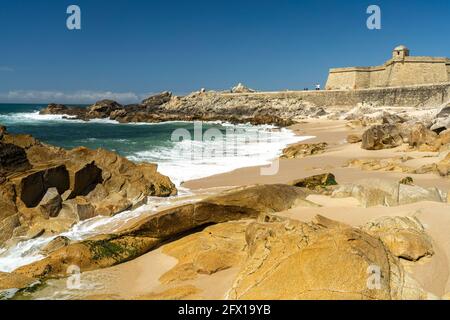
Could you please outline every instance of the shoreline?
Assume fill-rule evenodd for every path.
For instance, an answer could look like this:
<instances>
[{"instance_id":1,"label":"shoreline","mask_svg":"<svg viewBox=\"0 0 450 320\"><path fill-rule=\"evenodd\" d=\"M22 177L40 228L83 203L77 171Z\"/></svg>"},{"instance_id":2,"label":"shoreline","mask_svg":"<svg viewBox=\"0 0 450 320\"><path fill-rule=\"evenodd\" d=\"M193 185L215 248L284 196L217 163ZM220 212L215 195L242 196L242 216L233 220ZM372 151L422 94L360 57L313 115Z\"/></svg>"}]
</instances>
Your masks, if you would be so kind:
<instances>
[{"instance_id":1,"label":"shoreline","mask_svg":"<svg viewBox=\"0 0 450 320\"><path fill-rule=\"evenodd\" d=\"M325 172L333 172L339 184L353 182L357 179L370 178L377 178L396 181L411 174L391 172L365 171L355 168L343 167L350 158L385 158L400 155L404 153L413 154L423 162L427 154L414 151L405 151L401 147L376 151L362 150L358 144L350 144L344 141L348 133L357 133L361 131L346 127L346 121L324 120L311 120L291 127L299 134L314 134L316 137L303 143L315 143L327 141L329 146L325 153L299 159L280 160L280 171L277 175L263 177L259 175L260 166L239 169L229 172L187 182L182 186L189 187L194 193L209 191L213 193L238 187L251 185L257 183L286 183L295 179ZM353 198L334 199L324 195L313 195L307 198L321 207L311 207L300 205L279 214L280 216L300 221L312 221L317 214L357 227L377 217L417 217L424 225L428 234L432 237L435 250L433 257L424 259L419 263L414 264L405 262L404 267L425 290L433 297L441 297L450 292L450 235L446 230L446 226L450 225L450 218L447 214L450 208L449 203L421 202L393 207L377 207L364 208ZM86 272L86 278L102 287L97 290L88 290L80 296L71 297L78 299L226 299L232 280L238 273L238 268L232 268L209 275L204 275L167 284L161 283L161 277L172 272L180 261L166 252L169 245L165 245L134 260L109 268ZM449 178L442 178L434 174L412 175L417 184L423 186L437 186L448 192L450 188ZM215 290L211 290L211 283L216 283ZM127 284L125 291L120 284Z\"/></svg>"}]
</instances>

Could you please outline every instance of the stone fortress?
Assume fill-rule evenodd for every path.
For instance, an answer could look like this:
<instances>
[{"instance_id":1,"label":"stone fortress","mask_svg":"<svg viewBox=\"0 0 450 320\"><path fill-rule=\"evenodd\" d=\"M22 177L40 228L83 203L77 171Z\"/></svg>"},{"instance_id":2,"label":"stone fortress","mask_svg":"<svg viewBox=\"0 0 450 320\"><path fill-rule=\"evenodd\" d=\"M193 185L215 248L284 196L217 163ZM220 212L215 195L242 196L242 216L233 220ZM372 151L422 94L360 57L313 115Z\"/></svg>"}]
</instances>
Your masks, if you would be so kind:
<instances>
[{"instance_id":1,"label":"stone fortress","mask_svg":"<svg viewBox=\"0 0 450 320\"><path fill-rule=\"evenodd\" d=\"M410 50L404 46L398 46L393 51L392 58L382 66L366 67L334 68L330 70L326 86L326 90L344 90L394 87L420 85L450 83L450 59L444 57L410 56Z\"/></svg>"}]
</instances>

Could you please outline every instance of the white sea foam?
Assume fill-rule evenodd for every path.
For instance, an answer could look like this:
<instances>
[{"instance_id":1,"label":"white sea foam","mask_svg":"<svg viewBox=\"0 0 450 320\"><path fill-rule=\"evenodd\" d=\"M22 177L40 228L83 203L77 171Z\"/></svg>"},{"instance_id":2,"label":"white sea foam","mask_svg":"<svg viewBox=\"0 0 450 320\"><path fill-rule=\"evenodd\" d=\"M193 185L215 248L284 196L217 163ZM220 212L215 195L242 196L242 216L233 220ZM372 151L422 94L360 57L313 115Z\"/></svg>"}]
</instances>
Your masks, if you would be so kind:
<instances>
[{"instance_id":1,"label":"white sea foam","mask_svg":"<svg viewBox=\"0 0 450 320\"><path fill-rule=\"evenodd\" d=\"M256 126L241 125L240 129L245 129L246 133L228 133L218 140L208 141L184 140L180 142L175 142L173 146L149 151L139 151L128 157L134 161L145 161L158 163L158 168L160 172L168 176L178 185L185 181L206 177L234 170L239 168L266 165L279 156L283 148L290 144L313 138L297 136L291 131L286 129L277 130L270 126Z\"/></svg>"}]
</instances>

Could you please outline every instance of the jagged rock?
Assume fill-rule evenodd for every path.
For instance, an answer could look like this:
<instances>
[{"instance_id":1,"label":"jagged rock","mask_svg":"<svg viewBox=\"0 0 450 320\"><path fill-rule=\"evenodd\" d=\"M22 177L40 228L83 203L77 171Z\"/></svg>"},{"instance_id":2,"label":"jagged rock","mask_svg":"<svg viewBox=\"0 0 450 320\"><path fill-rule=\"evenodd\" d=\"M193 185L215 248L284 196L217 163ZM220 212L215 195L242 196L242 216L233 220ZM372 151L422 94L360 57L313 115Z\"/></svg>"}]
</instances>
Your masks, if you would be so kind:
<instances>
[{"instance_id":1,"label":"jagged rock","mask_svg":"<svg viewBox=\"0 0 450 320\"><path fill-rule=\"evenodd\" d=\"M308 156L324 153L329 144L325 143L321 143L311 144L299 143L290 146L284 149L281 158L287 159L302 158Z\"/></svg>"},{"instance_id":2,"label":"jagged rock","mask_svg":"<svg viewBox=\"0 0 450 320\"><path fill-rule=\"evenodd\" d=\"M82 161L81 166L78 162L74 167L69 167L70 185L69 189L73 191L72 192L68 199L73 198L77 196L85 196L91 192L97 185L102 183L102 170L95 164L95 160L90 163L85 164L84 165Z\"/></svg>"},{"instance_id":3,"label":"jagged rock","mask_svg":"<svg viewBox=\"0 0 450 320\"><path fill-rule=\"evenodd\" d=\"M408 141L410 146L419 148L420 151L438 151L441 145L441 141L436 133L432 131L427 129L422 123L417 123L411 127L410 131L410 135Z\"/></svg>"},{"instance_id":4,"label":"jagged rock","mask_svg":"<svg viewBox=\"0 0 450 320\"><path fill-rule=\"evenodd\" d=\"M65 105L52 103L53 104L50 104L45 108L40 111L40 114L43 115L59 114L63 114L68 111L69 108L66 106Z\"/></svg>"},{"instance_id":5,"label":"jagged rock","mask_svg":"<svg viewBox=\"0 0 450 320\"><path fill-rule=\"evenodd\" d=\"M425 188L403 184L396 182L390 182L385 180L375 179L364 179L352 184L343 185L339 186L333 191L332 196L336 198L353 197L357 199L363 207L371 207L379 205L390 206L395 206L424 201L445 202L444 195L438 188Z\"/></svg>"},{"instance_id":6,"label":"jagged rock","mask_svg":"<svg viewBox=\"0 0 450 320\"><path fill-rule=\"evenodd\" d=\"M387 112L383 112L382 117L382 124L386 124L393 125L406 122L406 119L396 114L392 114Z\"/></svg>"},{"instance_id":7,"label":"jagged rock","mask_svg":"<svg viewBox=\"0 0 450 320\"><path fill-rule=\"evenodd\" d=\"M239 83L239 84L232 88L231 91L233 93L251 93L256 91L245 86L241 83Z\"/></svg>"},{"instance_id":8,"label":"jagged rock","mask_svg":"<svg viewBox=\"0 0 450 320\"><path fill-rule=\"evenodd\" d=\"M450 129L450 104L446 104L448 105L444 105L438 113L433 121L432 125L430 129L438 133L445 130Z\"/></svg>"},{"instance_id":9,"label":"jagged rock","mask_svg":"<svg viewBox=\"0 0 450 320\"><path fill-rule=\"evenodd\" d=\"M377 125L372 127L365 131L362 137L362 144L361 148L368 150L376 150L394 148L399 146L403 143L403 139L397 126L393 125L386 124L384 125Z\"/></svg>"},{"instance_id":10,"label":"jagged rock","mask_svg":"<svg viewBox=\"0 0 450 320\"><path fill-rule=\"evenodd\" d=\"M76 197L76 198L64 201L62 204L62 208L60 212L58 217L66 219L71 219L78 222L92 218L96 215L95 208L86 198L82 197Z\"/></svg>"},{"instance_id":11,"label":"jagged rock","mask_svg":"<svg viewBox=\"0 0 450 320\"><path fill-rule=\"evenodd\" d=\"M102 100L97 102L93 105L87 108L87 116L90 118L108 118L113 111L118 110L123 108L123 106L115 101L111 100Z\"/></svg>"},{"instance_id":12,"label":"jagged rock","mask_svg":"<svg viewBox=\"0 0 450 320\"><path fill-rule=\"evenodd\" d=\"M2 136L2 144L13 144L16 150L23 150L27 156L20 159L28 159L30 168L15 168L16 172L1 177L0 194L0 245L14 235L14 229L20 227L16 234L26 236L28 229L33 229L33 224L42 222L38 218L47 218L57 217L59 222L47 222L55 225L58 230L64 226L71 226L76 221L90 218L97 214L113 215L143 203L148 196L161 196L165 197L175 195L177 191L174 185L169 178L158 173L157 165L144 163L136 164L112 152L100 149L92 150L82 147L67 151L63 149L46 145L27 135L10 135L5 130ZM59 195L65 204L63 218L59 217L58 211ZM53 188L57 188L58 195L52 190L52 198L43 200L44 196ZM85 196L84 200L68 201L72 200L78 196ZM17 157L16 165L21 164Z\"/></svg>"},{"instance_id":13,"label":"jagged rock","mask_svg":"<svg viewBox=\"0 0 450 320\"><path fill-rule=\"evenodd\" d=\"M142 101L142 104L148 108L153 108L151 107L159 106L170 101L172 97L172 93L167 91L159 94L154 95Z\"/></svg>"},{"instance_id":14,"label":"jagged rock","mask_svg":"<svg viewBox=\"0 0 450 320\"><path fill-rule=\"evenodd\" d=\"M289 299L352 299L424 299L429 296L418 284L409 279L401 265L379 239L357 229L322 218L320 223L307 223L279 218L269 222L257 222L250 225L247 230L248 257L235 280L227 298L233 299L268 300ZM371 278L375 272L379 272L378 283Z\"/></svg>"},{"instance_id":15,"label":"jagged rock","mask_svg":"<svg viewBox=\"0 0 450 320\"><path fill-rule=\"evenodd\" d=\"M56 188L49 188L44 196L40 202L38 206L38 209L44 217L48 218L50 217L54 217L58 216L60 209L61 211L62 205L62 201L61 197Z\"/></svg>"},{"instance_id":16,"label":"jagged rock","mask_svg":"<svg viewBox=\"0 0 450 320\"><path fill-rule=\"evenodd\" d=\"M378 237L391 252L396 256L405 260L416 261L424 257L432 256L434 252L431 238L427 235L423 226L417 218L411 217L382 217L373 220L364 225L362 229L372 235Z\"/></svg>"},{"instance_id":17,"label":"jagged rock","mask_svg":"<svg viewBox=\"0 0 450 320\"><path fill-rule=\"evenodd\" d=\"M440 175L445 177L450 175L450 153L448 153L446 157L444 159L437 163L436 168L437 171Z\"/></svg>"},{"instance_id":18,"label":"jagged rock","mask_svg":"<svg viewBox=\"0 0 450 320\"><path fill-rule=\"evenodd\" d=\"M112 194L106 197L101 201L96 203L95 208L95 212L97 215L108 216L112 216L127 210L132 209L133 203L124 196L117 193Z\"/></svg>"},{"instance_id":19,"label":"jagged rock","mask_svg":"<svg viewBox=\"0 0 450 320\"><path fill-rule=\"evenodd\" d=\"M349 135L348 135L346 139L348 143L349 143L353 144L358 143L362 141L362 136L360 135L355 134L351 134Z\"/></svg>"},{"instance_id":20,"label":"jagged rock","mask_svg":"<svg viewBox=\"0 0 450 320\"><path fill-rule=\"evenodd\" d=\"M69 187L70 183L69 174L64 164L52 167L41 169L27 171L22 174L14 176L11 180L16 186L16 193L20 199L27 208L33 208L37 206L42 199L49 188L56 188L60 194L64 193Z\"/></svg>"},{"instance_id":21,"label":"jagged rock","mask_svg":"<svg viewBox=\"0 0 450 320\"><path fill-rule=\"evenodd\" d=\"M67 246L73 242L68 238L64 236L57 236L44 247L41 250L41 254L46 255L47 255L57 250Z\"/></svg>"},{"instance_id":22,"label":"jagged rock","mask_svg":"<svg viewBox=\"0 0 450 320\"><path fill-rule=\"evenodd\" d=\"M318 191L328 187L337 185L337 183L335 177L332 173L325 173L327 174L322 174L308 177L301 179L294 180L294 181L289 184L298 187L305 188Z\"/></svg>"},{"instance_id":23,"label":"jagged rock","mask_svg":"<svg viewBox=\"0 0 450 320\"><path fill-rule=\"evenodd\" d=\"M22 148L13 144L0 142L0 176L6 175L6 174L14 172L19 172L27 170L31 168L31 166L28 160L25 150Z\"/></svg>"},{"instance_id":24,"label":"jagged rock","mask_svg":"<svg viewBox=\"0 0 450 320\"><path fill-rule=\"evenodd\" d=\"M4 211L0 213L0 244L5 242L13 236L14 232L15 229L20 226L19 214L15 214L10 212L6 212Z\"/></svg>"}]
</instances>

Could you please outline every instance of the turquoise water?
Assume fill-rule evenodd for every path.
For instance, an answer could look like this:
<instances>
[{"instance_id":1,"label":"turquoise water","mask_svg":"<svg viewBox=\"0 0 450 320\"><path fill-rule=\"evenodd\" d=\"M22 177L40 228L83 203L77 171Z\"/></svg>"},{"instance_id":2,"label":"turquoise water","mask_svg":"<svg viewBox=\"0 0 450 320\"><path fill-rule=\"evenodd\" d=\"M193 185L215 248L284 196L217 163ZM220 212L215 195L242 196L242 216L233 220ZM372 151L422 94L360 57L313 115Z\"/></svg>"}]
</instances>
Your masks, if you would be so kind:
<instances>
[{"instance_id":1,"label":"turquoise water","mask_svg":"<svg viewBox=\"0 0 450 320\"><path fill-rule=\"evenodd\" d=\"M144 161L157 163L161 172L167 175L177 184L192 179L204 177L242 167L267 164L271 159L275 158L286 145L301 140L290 131L285 129L279 130L270 126L234 125L223 123L204 123L195 125L191 122L170 122L155 124L120 124L114 121L101 119L87 122L78 120L69 120L57 115L39 115L39 111L46 105L13 104L0 104L0 124L6 126L10 133L23 133L30 134L43 142L69 149L79 146L84 146L95 149L100 147L116 152L134 161ZM184 140L178 138L172 141L172 134L182 129L185 134ZM212 137L207 134L213 132ZM198 130L194 133L196 126Z\"/></svg>"}]
</instances>

